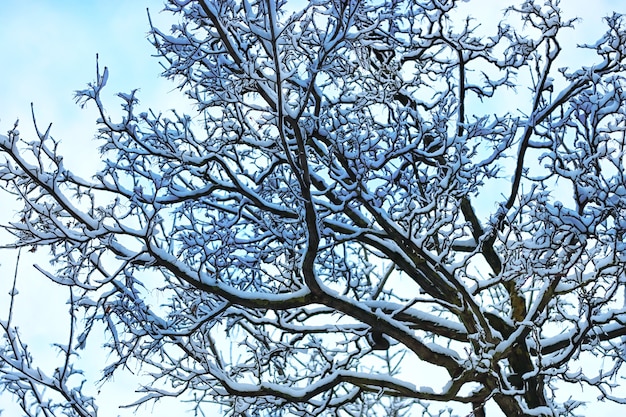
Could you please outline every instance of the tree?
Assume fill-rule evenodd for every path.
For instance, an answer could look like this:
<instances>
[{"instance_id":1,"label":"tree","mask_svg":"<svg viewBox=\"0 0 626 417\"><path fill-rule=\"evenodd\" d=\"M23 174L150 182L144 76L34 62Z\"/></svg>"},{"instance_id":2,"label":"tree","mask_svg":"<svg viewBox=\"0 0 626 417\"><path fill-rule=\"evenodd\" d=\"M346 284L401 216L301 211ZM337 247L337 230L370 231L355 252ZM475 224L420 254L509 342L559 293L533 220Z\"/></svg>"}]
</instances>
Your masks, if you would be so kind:
<instances>
[{"instance_id":1,"label":"tree","mask_svg":"<svg viewBox=\"0 0 626 417\"><path fill-rule=\"evenodd\" d=\"M50 248L52 267L40 271L53 281L70 289L71 341L59 347L66 360L52 376L38 371L10 319L3 321L4 343L0 352L0 385L20 398L27 415L96 415L95 400L84 394L72 360L99 325L108 329L107 353L114 359L103 370L104 380L139 362L152 376L134 405L169 397L189 398L199 413L212 401L225 406L230 416L321 415L364 416L435 414L436 404L464 403L474 416L485 415L485 404L494 403L507 415L573 416L581 402L557 396L556 389L572 383L597 389L601 398L626 405L626 397L613 394L626 356L625 258L626 170L625 21L618 13L606 18L607 32L599 41L583 47L596 52L597 60L579 68L556 68L566 34L576 21L563 19L557 1L514 5L491 36L480 36L472 19L458 19L456 1L362 1L317 0L312 2L169 0L166 8L183 19L168 34L153 26L149 36L165 65L164 75L176 81L198 105L198 116L137 111L137 93L119 94L125 115L118 121L108 116L100 96L108 80L108 68L98 69L97 79L77 95L78 103L96 105L104 167L89 181L68 172L48 129L27 142L14 129L0 139L2 187L24 203L19 219L6 226L16 239L11 248ZM429 386L420 369L437 370L448 383ZM603 365L586 366L579 361L591 356L603 358ZM41 394L46 387L62 396L53 402Z\"/></svg>"}]
</instances>

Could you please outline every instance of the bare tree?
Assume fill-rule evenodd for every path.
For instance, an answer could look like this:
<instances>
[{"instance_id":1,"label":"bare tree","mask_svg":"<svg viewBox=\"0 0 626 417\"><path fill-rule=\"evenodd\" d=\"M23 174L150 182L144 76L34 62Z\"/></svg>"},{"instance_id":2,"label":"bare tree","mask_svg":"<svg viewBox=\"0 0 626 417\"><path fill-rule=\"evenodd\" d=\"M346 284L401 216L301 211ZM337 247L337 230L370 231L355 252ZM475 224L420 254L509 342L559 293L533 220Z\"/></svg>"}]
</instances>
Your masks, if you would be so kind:
<instances>
[{"instance_id":1,"label":"bare tree","mask_svg":"<svg viewBox=\"0 0 626 417\"><path fill-rule=\"evenodd\" d=\"M197 412L216 401L234 416L370 416L435 415L436 404L465 403L462 414L485 415L484 404L494 402L507 416L573 416L581 402L556 396L556 389L572 383L595 389L603 399L626 404L626 397L612 393L626 356L625 259L626 170L625 21L618 13L606 18L607 34L586 48L597 52L597 60L579 68L555 68L574 21L564 20L557 1L518 3L488 37L476 35L477 23L458 16L456 1L401 1L318 0L308 2L200 0L169 0L166 9L182 17L170 34L152 26L151 39L166 67L164 75L176 81L198 105L198 116L137 111L137 93L121 94L125 117L110 119L100 98L109 72L99 68L97 80L77 95L80 104L94 103L100 112L99 131L104 168L88 181L67 170L48 131L24 142L15 129L0 138L2 187L24 203L20 219L5 227L17 237L13 248L49 247L53 266L39 269L53 281L70 289L72 340L61 348L67 359L54 375L38 374L10 319L2 322L6 341L0 353L0 384L21 398L28 415L96 415L94 404L72 380L72 359L96 326L105 324L110 340L106 347L113 360L104 370L105 380L131 363L142 363L153 378L134 405L170 396L191 397ZM603 358L603 366L584 367L579 361L593 355ZM40 395L43 386L63 395L56 403ZM448 383L429 386L437 371Z\"/></svg>"}]
</instances>

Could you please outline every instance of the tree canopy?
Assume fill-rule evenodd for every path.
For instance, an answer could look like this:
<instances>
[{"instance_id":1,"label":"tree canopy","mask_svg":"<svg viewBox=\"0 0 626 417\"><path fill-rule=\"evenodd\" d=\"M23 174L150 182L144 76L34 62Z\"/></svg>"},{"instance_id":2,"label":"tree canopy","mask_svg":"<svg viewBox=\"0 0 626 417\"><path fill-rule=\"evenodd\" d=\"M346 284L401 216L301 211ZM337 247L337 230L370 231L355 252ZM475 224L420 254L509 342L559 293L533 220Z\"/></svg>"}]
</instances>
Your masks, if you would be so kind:
<instances>
[{"instance_id":1,"label":"tree canopy","mask_svg":"<svg viewBox=\"0 0 626 417\"><path fill-rule=\"evenodd\" d=\"M574 383L596 391L601 399L626 404L618 389L626 354L626 156L626 23L619 13L606 17L606 35L581 47L596 53L596 59L575 68L557 66L577 21L564 19L558 1L519 1L487 35L478 22L461 14L456 0L317 0L306 2L266 0L168 0L165 9L181 18L169 31L151 26L150 37L168 76L197 104L197 115L139 109L138 92L120 93L124 116L110 118L101 97L109 71L99 62L97 79L76 94L78 103L97 107L102 168L87 180L66 169L49 128L34 138L21 138L16 127L0 138L0 184L24 205L16 219L3 227L16 237L9 248L49 248L52 263L38 270L53 282L70 289L71 341L58 346L64 358L51 376L39 370L9 315L0 322L4 336L0 349L0 388L18 397L26 415L97 416L97 400L84 391L73 359L97 329L106 329L108 362L102 364L104 380L139 364L151 380L140 388L135 405L177 396L200 414L218 403L226 416L386 416L447 414L485 416L485 404L494 404L508 416L576 416L582 402L560 395L560 389ZM604 360L587 366L584 359L595 356Z\"/></svg>"}]
</instances>

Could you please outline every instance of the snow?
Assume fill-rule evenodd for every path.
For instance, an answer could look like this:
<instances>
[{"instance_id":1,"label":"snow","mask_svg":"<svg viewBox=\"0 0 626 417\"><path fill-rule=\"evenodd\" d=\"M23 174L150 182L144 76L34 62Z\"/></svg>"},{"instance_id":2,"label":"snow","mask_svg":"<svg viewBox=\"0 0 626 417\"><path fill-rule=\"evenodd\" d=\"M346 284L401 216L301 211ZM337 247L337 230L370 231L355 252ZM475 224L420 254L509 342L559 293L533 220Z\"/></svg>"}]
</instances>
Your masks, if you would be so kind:
<instances>
[{"instance_id":1,"label":"snow","mask_svg":"<svg viewBox=\"0 0 626 417\"><path fill-rule=\"evenodd\" d=\"M494 48L483 45L462 25L448 29L444 11L434 5L423 17L440 23L427 27L394 11L357 11L348 18L330 2L309 2L307 12L288 16L264 12L262 4L171 2L170 8L181 11L189 25L177 24L172 35L156 31L151 35L165 57L166 75L181 80L199 109L195 118L140 110L136 92L121 93L121 116L104 112L104 85L114 83L116 72L103 65L95 83L81 92L81 104L97 107L103 163L92 183L71 174L48 132L22 144L0 135L0 145L13 163L1 163L0 174L27 202L11 229L23 244L51 247L55 265L36 267L52 282L77 289L79 297L69 318L79 335L56 345L66 352L85 345L92 326L103 326L109 339L105 346L111 356L104 374L111 377L135 362L148 368L151 378L132 405L204 390L210 398L243 413L284 406L281 397L310 415L324 409L336 414L359 394L376 403L373 413L383 414L392 409L390 392L406 398L463 402L480 389L478 382L462 380L473 372L487 381L516 406L524 407L523 393L508 382L513 346L557 346L541 355L529 350L528 379L541 369L548 384L567 378L598 385L606 376L569 373L562 363L586 352L606 354L611 348L602 335L618 334L626 318L617 292L624 286L621 198L626 195L619 152L621 98L609 90L612 69L603 62L574 72L541 72L557 62L554 48L535 48L535 36L553 36L558 16L548 8L530 9L537 29L527 37L513 37L514 26L488 42L502 42ZM442 390L402 369L399 363L428 363L448 379ZM41 372L30 364L20 377L60 387L63 372ZM519 109L498 100L511 82L528 90L518 95ZM455 74L461 70L454 43L469 48L464 52L467 81L463 93ZM545 407L534 407L526 413L558 413L569 404L558 395ZM531 72L531 81L520 71L481 70L504 59ZM366 342L371 331L379 332L392 344L385 352ZM592 137L584 130L603 117L599 126L604 134ZM498 186L513 173L518 184L500 192ZM513 291L525 302L525 317L512 317L520 312ZM313 259L313 268L302 272L303 264ZM567 339L582 343L559 348ZM14 359L10 364L16 369L25 364ZM473 213L460 209L467 200ZM474 107L481 99L491 104Z\"/></svg>"}]
</instances>

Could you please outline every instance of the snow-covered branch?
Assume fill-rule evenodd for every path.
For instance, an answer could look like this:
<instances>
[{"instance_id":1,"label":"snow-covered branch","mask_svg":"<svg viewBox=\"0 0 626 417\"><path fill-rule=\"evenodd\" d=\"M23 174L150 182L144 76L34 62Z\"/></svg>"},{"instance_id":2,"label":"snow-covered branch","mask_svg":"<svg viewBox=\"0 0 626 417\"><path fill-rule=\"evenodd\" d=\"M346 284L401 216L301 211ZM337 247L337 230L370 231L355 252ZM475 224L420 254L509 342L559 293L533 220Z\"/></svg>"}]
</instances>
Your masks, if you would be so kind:
<instances>
[{"instance_id":1,"label":"snow-covered branch","mask_svg":"<svg viewBox=\"0 0 626 417\"><path fill-rule=\"evenodd\" d=\"M109 76L106 66L77 98L80 104L97 107L103 168L86 181L66 169L49 130L24 141L15 128L0 138L0 184L24 204L19 218L4 227L17 238L5 247L51 248L52 264L37 268L55 283L71 288L70 342L60 347L66 362L53 377L39 373L8 319L0 365L1 385L39 407L32 415L53 415L37 387L53 387L78 415L93 415L92 401L65 385L72 372L72 354L84 346L94 327L103 326L109 338L106 347L111 359L104 367L104 381L134 362L148 367L150 380L133 406L165 397L189 398L201 408L214 401L229 408L231 415L262 415L282 409L295 415L387 415L453 401L481 416L485 403L493 400L506 415L570 415L575 407L556 393L558 384L579 383L594 387L606 400L626 401L608 390L624 361L626 261L626 118L624 24L622 16L607 17L607 34L592 46L599 58L580 67L556 69L575 21L564 19L556 1L543 4L527 1L511 9L492 35L481 38L459 1L250 1L168 0L166 9L182 19L168 32L151 27L151 40L165 64L164 76L174 80L198 106L195 116L139 110L138 93L119 94L124 114L116 121L107 114L102 93ZM587 355L610 357L616 365L606 371L574 370L569 365ZM506 98L517 93L514 106Z\"/></svg>"}]
</instances>

